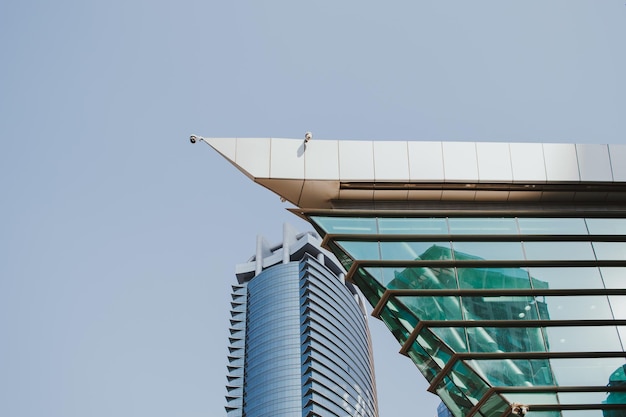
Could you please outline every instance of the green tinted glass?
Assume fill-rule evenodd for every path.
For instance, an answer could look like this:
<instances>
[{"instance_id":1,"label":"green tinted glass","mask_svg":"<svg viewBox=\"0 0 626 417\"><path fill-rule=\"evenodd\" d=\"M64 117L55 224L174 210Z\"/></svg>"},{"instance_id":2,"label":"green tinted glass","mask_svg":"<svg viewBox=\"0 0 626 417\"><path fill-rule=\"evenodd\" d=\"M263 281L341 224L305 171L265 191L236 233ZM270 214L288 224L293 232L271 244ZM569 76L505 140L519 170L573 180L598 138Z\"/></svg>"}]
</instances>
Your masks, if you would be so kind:
<instances>
[{"instance_id":1,"label":"green tinted glass","mask_svg":"<svg viewBox=\"0 0 626 417\"><path fill-rule=\"evenodd\" d=\"M389 260L408 260L431 259L434 251L446 253L450 253L450 242L382 242L380 243L382 259Z\"/></svg>"},{"instance_id":2,"label":"green tinted glass","mask_svg":"<svg viewBox=\"0 0 626 417\"><path fill-rule=\"evenodd\" d=\"M511 289L520 288L530 288L530 282L527 270L519 268L458 268L457 271L460 289L484 289L507 288Z\"/></svg>"}]
</instances>

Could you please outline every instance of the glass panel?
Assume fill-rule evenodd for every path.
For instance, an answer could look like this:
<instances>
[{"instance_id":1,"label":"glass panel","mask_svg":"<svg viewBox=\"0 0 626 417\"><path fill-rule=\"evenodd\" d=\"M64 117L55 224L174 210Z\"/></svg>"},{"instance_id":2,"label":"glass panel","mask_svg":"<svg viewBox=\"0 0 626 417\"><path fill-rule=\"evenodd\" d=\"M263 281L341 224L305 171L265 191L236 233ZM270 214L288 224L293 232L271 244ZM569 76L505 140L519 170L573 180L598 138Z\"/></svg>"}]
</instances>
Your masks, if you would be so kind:
<instances>
[{"instance_id":1,"label":"glass panel","mask_svg":"<svg viewBox=\"0 0 626 417\"><path fill-rule=\"evenodd\" d=\"M455 383L456 385L460 387L473 404L475 404L486 394L489 387L487 383L470 367L464 361L458 361L453 367L449 375Z\"/></svg>"},{"instance_id":2,"label":"glass panel","mask_svg":"<svg viewBox=\"0 0 626 417\"><path fill-rule=\"evenodd\" d=\"M429 356L433 362L437 364L438 368L443 368L451 358L453 353L450 349L437 338L428 330L424 330L417 336L416 341L424 350Z\"/></svg>"},{"instance_id":3,"label":"glass panel","mask_svg":"<svg viewBox=\"0 0 626 417\"><path fill-rule=\"evenodd\" d=\"M421 320L461 320L462 316L460 307L459 298L450 296L444 297L412 296L402 296L397 298L405 305Z\"/></svg>"},{"instance_id":4,"label":"glass panel","mask_svg":"<svg viewBox=\"0 0 626 417\"><path fill-rule=\"evenodd\" d=\"M356 241L339 241L336 243L354 259L359 260L380 260L379 244L378 242Z\"/></svg>"},{"instance_id":5,"label":"glass panel","mask_svg":"<svg viewBox=\"0 0 626 417\"><path fill-rule=\"evenodd\" d=\"M605 235L626 235L626 219L616 219L598 218L600 219L592 218L594 219L588 218L590 219L586 219L587 226L590 234Z\"/></svg>"},{"instance_id":6,"label":"glass panel","mask_svg":"<svg viewBox=\"0 0 626 417\"><path fill-rule=\"evenodd\" d=\"M390 289L436 289L457 288L456 279L453 268L435 268L413 267L406 268L396 267L388 267L384 268L379 268L383 284Z\"/></svg>"},{"instance_id":7,"label":"glass panel","mask_svg":"<svg viewBox=\"0 0 626 417\"><path fill-rule=\"evenodd\" d=\"M492 386L551 386L556 385L553 379L550 369L550 362L545 359L490 359L488 360L473 360L469 362L470 366L477 370Z\"/></svg>"},{"instance_id":8,"label":"glass panel","mask_svg":"<svg viewBox=\"0 0 626 417\"><path fill-rule=\"evenodd\" d=\"M607 297L603 296L547 296L537 298L542 299L548 309L539 309L541 319L564 320L580 320L603 319L613 319Z\"/></svg>"},{"instance_id":9,"label":"glass panel","mask_svg":"<svg viewBox=\"0 0 626 417\"><path fill-rule=\"evenodd\" d=\"M384 294L385 288L362 268L358 268L356 272L353 277L354 282L363 294L368 301L373 308L377 304Z\"/></svg>"},{"instance_id":10,"label":"glass panel","mask_svg":"<svg viewBox=\"0 0 626 417\"><path fill-rule=\"evenodd\" d=\"M615 319L622 320L626 320L626 296L609 296L609 300L612 311Z\"/></svg>"},{"instance_id":11,"label":"glass panel","mask_svg":"<svg viewBox=\"0 0 626 417\"><path fill-rule=\"evenodd\" d=\"M492 327L472 327L467 329L469 343L469 348L471 352L495 352L499 351L514 352L541 352L546 351L543 334L540 328L532 327L516 327L512 328Z\"/></svg>"},{"instance_id":12,"label":"glass panel","mask_svg":"<svg viewBox=\"0 0 626 417\"><path fill-rule=\"evenodd\" d=\"M521 242L453 242L454 255L456 260L472 260L476 259L493 260L520 260L524 259Z\"/></svg>"},{"instance_id":13,"label":"glass panel","mask_svg":"<svg viewBox=\"0 0 626 417\"><path fill-rule=\"evenodd\" d=\"M312 220L328 233L339 234L377 234L376 225L376 218L363 218L339 217L311 216Z\"/></svg>"},{"instance_id":14,"label":"glass panel","mask_svg":"<svg viewBox=\"0 0 626 417\"><path fill-rule=\"evenodd\" d=\"M626 288L626 268L614 267L616 268L606 267L600 268L603 280L606 288Z\"/></svg>"},{"instance_id":15,"label":"glass panel","mask_svg":"<svg viewBox=\"0 0 626 417\"><path fill-rule=\"evenodd\" d=\"M449 377L445 377L441 384L436 389L437 394L455 416L463 416L468 415L470 410L472 409L474 405L450 379Z\"/></svg>"},{"instance_id":16,"label":"glass panel","mask_svg":"<svg viewBox=\"0 0 626 417\"><path fill-rule=\"evenodd\" d=\"M520 233L524 234L561 235L572 234L577 234L584 235L588 234L585 222L580 218L518 218Z\"/></svg>"},{"instance_id":17,"label":"glass panel","mask_svg":"<svg viewBox=\"0 0 626 417\"><path fill-rule=\"evenodd\" d=\"M422 374L428 381L432 381L432 380L441 369L439 365L431 358L417 342L411 343L411 345L407 353L416 365Z\"/></svg>"},{"instance_id":18,"label":"glass panel","mask_svg":"<svg viewBox=\"0 0 626 417\"><path fill-rule=\"evenodd\" d=\"M620 339L622 343L622 351L626 351L626 326L618 326L618 332L620 336Z\"/></svg>"},{"instance_id":19,"label":"glass panel","mask_svg":"<svg viewBox=\"0 0 626 417\"><path fill-rule=\"evenodd\" d=\"M421 235L428 234L448 234L448 230L445 218L379 218L378 221L379 230L380 234L417 234Z\"/></svg>"},{"instance_id":20,"label":"glass panel","mask_svg":"<svg viewBox=\"0 0 626 417\"><path fill-rule=\"evenodd\" d=\"M538 318L535 298L528 296L505 296L483 297L466 297L462 297L463 309L467 320L535 320Z\"/></svg>"},{"instance_id":21,"label":"glass panel","mask_svg":"<svg viewBox=\"0 0 626 417\"><path fill-rule=\"evenodd\" d=\"M549 345L550 351L559 352L592 352L621 351L621 345L616 328L613 326L599 326L597 327L549 327L545 328Z\"/></svg>"},{"instance_id":22,"label":"glass panel","mask_svg":"<svg viewBox=\"0 0 626 417\"><path fill-rule=\"evenodd\" d=\"M465 328L429 328L436 336L442 340L455 352L468 352L466 341Z\"/></svg>"},{"instance_id":23,"label":"glass panel","mask_svg":"<svg viewBox=\"0 0 626 417\"><path fill-rule=\"evenodd\" d=\"M514 402L522 404L558 404L557 394L553 392L548 392L544 393L506 393L505 395L512 404Z\"/></svg>"},{"instance_id":24,"label":"glass panel","mask_svg":"<svg viewBox=\"0 0 626 417\"><path fill-rule=\"evenodd\" d=\"M532 260L595 260L594 253L590 242L524 242L527 259Z\"/></svg>"},{"instance_id":25,"label":"glass panel","mask_svg":"<svg viewBox=\"0 0 626 417\"><path fill-rule=\"evenodd\" d=\"M482 234L489 235L518 234L517 226L514 218L449 218L450 232L452 234Z\"/></svg>"},{"instance_id":26,"label":"glass panel","mask_svg":"<svg viewBox=\"0 0 626 417\"><path fill-rule=\"evenodd\" d=\"M576 358L574 359L551 359L550 362L552 370L559 385L564 386L570 385L577 386L606 386L616 370L622 369L624 362L624 358Z\"/></svg>"},{"instance_id":27,"label":"glass panel","mask_svg":"<svg viewBox=\"0 0 626 417\"><path fill-rule=\"evenodd\" d=\"M626 242L593 242L593 246L598 260L626 260Z\"/></svg>"},{"instance_id":28,"label":"glass panel","mask_svg":"<svg viewBox=\"0 0 626 417\"><path fill-rule=\"evenodd\" d=\"M504 410L510 409L509 402L504 400L501 396L496 393L492 393L488 400L484 402L480 408L480 416L485 417L501 417Z\"/></svg>"},{"instance_id":29,"label":"glass panel","mask_svg":"<svg viewBox=\"0 0 626 417\"><path fill-rule=\"evenodd\" d=\"M346 270L350 270L351 267L353 263L353 259L350 258L336 243L332 241L328 243L329 249L334 253L337 258L341 263Z\"/></svg>"},{"instance_id":30,"label":"glass panel","mask_svg":"<svg viewBox=\"0 0 626 417\"><path fill-rule=\"evenodd\" d=\"M530 268L529 272L533 279L533 284L534 288L568 289L579 288L603 288L602 280L599 271L598 267L582 268Z\"/></svg>"},{"instance_id":31,"label":"glass panel","mask_svg":"<svg viewBox=\"0 0 626 417\"><path fill-rule=\"evenodd\" d=\"M528 272L520 268L458 268L457 271L460 289L484 289L505 288L509 289L524 288L530 288L530 282Z\"/></svg>"},{"instance_id":32,"label":"glass panel","mask_svg":"<svg viewBox=\"0 0 626 417\"><path fill-rule=\"evenodd\" d=\"M422 259L426 260L437 259L450 259L450 246L449 242L439 242L435 243L431 242L380 242L382 259L389 260L417 260Z\"/></svg>"}]
</instances>

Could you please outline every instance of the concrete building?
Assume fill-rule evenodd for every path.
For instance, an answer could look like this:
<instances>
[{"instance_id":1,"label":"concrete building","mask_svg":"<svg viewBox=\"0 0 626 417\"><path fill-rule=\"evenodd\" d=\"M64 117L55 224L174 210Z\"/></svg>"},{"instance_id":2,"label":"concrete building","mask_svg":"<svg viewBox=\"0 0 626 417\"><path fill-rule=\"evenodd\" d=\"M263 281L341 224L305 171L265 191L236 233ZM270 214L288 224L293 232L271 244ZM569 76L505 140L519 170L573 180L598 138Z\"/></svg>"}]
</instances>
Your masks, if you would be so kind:
<instances>
[{"instance_id":1,"label":"concrete building","mask_svg":"<svg viewBox=\"0 0 626 417\"><path fill-rule=\"evenodd\" d=\"M291 227L285 224L282 243L272 246L262 238L257 239L256 254L247 262L236 267L237 283L232 286L232 291L226 416L282 417L344 416L373 417L378 416L371 345L365 310L352 284L345 282L344 270L333 255L320 247L321 239L313 232L297 234Z\"/></svg>"},{"instance_id":2,"label":"concrete building","mask_svg":"<svg viewBox=\"0 0 626 417\"><path fill-rule=\"evenodd\" d=\"M381 319L400 343L400 353L409 356L454 417L526 415L541 417L593 417L626 415L624 370L626 334L626 145L607 145L520 143L355 141L274 139L203 139L251 179L295 205L289 210L310 222L323 239L323 245L334 253L347 271L346 280L355 284L370 302L374 316Z\"/></svg>"}]
</instances>

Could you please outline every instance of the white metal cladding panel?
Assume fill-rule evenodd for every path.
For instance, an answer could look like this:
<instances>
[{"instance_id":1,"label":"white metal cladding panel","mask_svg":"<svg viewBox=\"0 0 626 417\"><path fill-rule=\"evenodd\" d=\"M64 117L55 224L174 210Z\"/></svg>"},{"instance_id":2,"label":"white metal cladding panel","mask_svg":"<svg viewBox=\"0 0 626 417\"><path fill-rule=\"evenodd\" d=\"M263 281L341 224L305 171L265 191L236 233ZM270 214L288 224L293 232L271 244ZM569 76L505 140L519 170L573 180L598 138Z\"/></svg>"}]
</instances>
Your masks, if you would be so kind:
<instances>
[{"instance_id":1,"label":"white metal cladding panel","mask_svg":"<svg viewBox=\"0 0 626 417\"><path fill-rule=\"evenodd\" d=\"M271 138L271 151L270 178L304 178L304 141L300 141L288 139L283 139Z\"/></svg>"},{"instance_id":2,"label":"white metal cladding panel","mask_svg":"<svg viewBox=\"0 0 626 417\"><path fill-rule=\"evenodd\" d=\"M406 180L409 176L409 168L408 159L407 142L387 141L381 141L379 142L373 142L374 156L374 168L376 180Z\"/></svg>"},{"instance_id":3,"label":"white metal cladding panel","mask_svg":"<svg viewBox=\"0 0 626 417\"><path fill-rule=\"evenodd\" d=\"M444 177L443 159L442 146L442 142L408 142L409 167L411 180L426 180L441 181Z\"/></svg>"},{"instance_id":4,"label":"white metal cladding panel","mask_svg":"<svg viewBox=\"0 0 626 417\"><path fill-rule=\"evenodd\" d=\"M547 181L579 181L580 179L578 168L578 162L576 152L576 148L574 144L543 144Z\"/></svg>"},{"instance_id":5,"label":"white metal cladding panel","mask_svg":"<svg viewBox=\"0 0 626 417\"><path fill-rule=\"evenodd\" d=\"M254 177L269 178L270 172L270 138L237 138L236 164L240 166Z\"/></svg>"},{"instance_id":6,"label":"white metal cladding panel","mask_svg":"<svg viewBox=\"0 0 626 417\"><path fill-rule=\"evenodd\" d=\"M339 177L339 166L338 143L336 140L326 141L319 141L311 140L306 146L304 151L305 161L305 178L308 180L337 180Z\"/></svg>"},{"instance_id":7,"label":"white metal cladding panel","mask_svg":"<svg viewBox=\"0 0 626 417\"><path fill-rule=\"evenodd\" d=\"M445 181L478 181L478 171L476 150L476 146L475 142L443 142L443 151L444 173Z\"/></svg>"},{"instance_id":8,"label":"white metal cladding panel","mask_svg":"<svg viewBox=\"0 0 626 417\"><path fill-rule=\"evenodd\" d=\"M215 149L226 158L231 161L235 161L236 157L236 152L237 138L209 138L205 140Z\"/></svg>"},{"instance_id":9,"label":"white metal cladding panel","mask_svg":"<svg viewBox=\"0 0 626 417\"><path fill-rule=\"evenodd\" d=\"M615 181L626 181L626 145L609 145L609 150L611 162L613 177Z\"/></svg>"},{"instance_id":10,"label":"white metal cladding panel","mask_svg":"<svg viewBox=\"0 0 626 417\"><path fill-rule=\"evenodd\" d=\"M576 147L580 176L581 181L612 181L613 179L608 149L608 145L594 144L577 144Z\"/></svg>"},{"instance_id":11,"label":"white metal cladding panel","mask_svg":"<svg viewBox=\"0 0 626 417\"><path fill-rule=\"evenodd\" d=\"M509 182L513 179L510 152L508 143L484 143L476 143L476 149L478 161L478 167L479 181L484 182Z\"/></svg>"},{"instance_id":12,"label":"white metal cladding panel","mask_svg":"<svg viewBox=\"0 0 626 417\"><path fill-rule=\"evenodd\" d=\"M373 141L339 141L339 174L340 180L365 180L374 181L373 147Z\"/></svg>"},{"instance_id":13,"label":"white metal cladding panel","mask_svg":"<svg viewBox=\"0 0 626 417\"><path fill-rule=\"evenodd\" d=\"M546 182L546 175L543 148L541 143L509 143L513 176L513 181L518 182Z\"/></svg>"}]
</instances>

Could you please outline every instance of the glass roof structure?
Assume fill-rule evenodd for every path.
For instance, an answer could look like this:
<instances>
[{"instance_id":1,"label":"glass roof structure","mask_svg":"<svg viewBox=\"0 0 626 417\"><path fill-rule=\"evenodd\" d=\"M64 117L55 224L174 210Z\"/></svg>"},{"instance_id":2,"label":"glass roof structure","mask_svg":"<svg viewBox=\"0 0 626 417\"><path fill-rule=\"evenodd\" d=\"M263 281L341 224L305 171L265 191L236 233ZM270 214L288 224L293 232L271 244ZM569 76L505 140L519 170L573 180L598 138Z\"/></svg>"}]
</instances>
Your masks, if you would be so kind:
<instances>
[{"instance_id":1,"label":"glass roof structure","mask_svg":"<svg viewBox=\"0 0 626 417\"><path fill-rule=\"evenodd\" d=\"M290 210L310 222L348 272L346 278L355 284L373 307L373 315L383 321L400 344L400 353L407 355L454 416L500 417L514 415L550 417L626 416L625 346L626 342L626 146L522 143L317 141L278 139L203 139L251 178L297 206Z\"/></svg>"}]
</instances>

